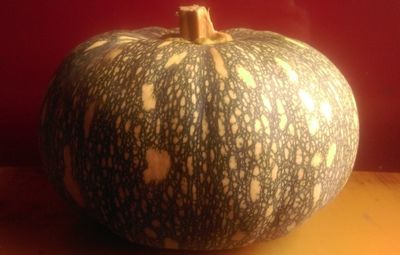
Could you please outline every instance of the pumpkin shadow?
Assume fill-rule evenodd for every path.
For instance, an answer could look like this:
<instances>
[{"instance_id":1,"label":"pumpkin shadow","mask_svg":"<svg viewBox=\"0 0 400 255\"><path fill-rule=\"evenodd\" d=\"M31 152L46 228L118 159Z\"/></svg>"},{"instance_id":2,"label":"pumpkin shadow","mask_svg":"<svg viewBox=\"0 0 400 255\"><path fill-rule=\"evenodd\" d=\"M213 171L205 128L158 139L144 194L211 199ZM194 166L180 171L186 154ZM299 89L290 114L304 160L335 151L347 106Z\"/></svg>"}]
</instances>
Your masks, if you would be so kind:
<instances>
[{"instance_id":1,"label":"pumpkin shadow","mask_svg":"<svg viewBox=\"0 0 400 255\"><path fill-rule=\"evenodd\" d=\"M177 255L181 254L192 255L245 255L259 253L261 247L256 244L242 248L230 250L210 251L193 251L161 250L131 243L111 232L103 225L71 208L59 196L41 171L36 168L19 169L13 168L0 168L0 254L50 254L77 255L82 254L89 255L93 254L134 255Z\"/></svg>"},{"instance_id":2,"label":"pumpkin shadow","mask_svg":"<svg viewBox=\"0 0 400 255\"><path fill-rule=\"evenodd\" d=\"M103 226L94 220L85 215L79 215L74 225L73 225L66 241L66 246L72 250L81 252L87 254L95 253L96 254L100 253L121 255L128 254L132 255L151 254L159 254L156 250L140 245L132 244L113 233Z\"/></svg>"},{"instance_id":3,"label":"pumpkin shadow","mask_svg":"<svg viewBox=\"0 0 400 255\"><path fill-rule=\"evenodd\" d=\"M242 248L230 250L206 251L167 250L159 249L131 243L113 233L103 226L98 223L94 220L82 214L74 227L70 236L67 246L71 248L72 250L81 252L85 254L91 254L95 251L97 251L101 254L130 255L178 255L182 254L189 255L237 255L250 254L254 247L252 245ZM100 254L96 252L95 254Z\"/></svg>"}]
</instances>

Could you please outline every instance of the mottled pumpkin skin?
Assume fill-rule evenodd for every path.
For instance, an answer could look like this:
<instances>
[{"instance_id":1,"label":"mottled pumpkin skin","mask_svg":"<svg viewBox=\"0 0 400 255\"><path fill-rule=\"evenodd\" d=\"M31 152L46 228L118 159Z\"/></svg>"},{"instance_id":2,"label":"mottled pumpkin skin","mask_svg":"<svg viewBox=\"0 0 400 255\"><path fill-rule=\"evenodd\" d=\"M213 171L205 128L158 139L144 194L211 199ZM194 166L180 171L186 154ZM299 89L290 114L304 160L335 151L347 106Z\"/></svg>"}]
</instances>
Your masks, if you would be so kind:
<instances>
[{"instance_id":1,"label":"mottled pumpkin skin","mask_svg":"<svg viewBox=\"0 0 400 255\"><path fill-rule=\"evenodd\" d=\"M240 29L226 30L233 37L233 41L214 45L200 45L178 38L167 38L175 31L159 28L147 28L142 30L110 32L93 38L77 47L64 62L53 79L43 106L41 128L41 148L45 167L50 177L65 197L117 233L133 242L156 247L176 249L205 250L240 247L256 241L272 239L284 235L324 205L338 193L348 179L356 156L359 129L356 106L351 90L343 76L328 59L310 46L274 33Z\"/></svg>"}]
</instances>

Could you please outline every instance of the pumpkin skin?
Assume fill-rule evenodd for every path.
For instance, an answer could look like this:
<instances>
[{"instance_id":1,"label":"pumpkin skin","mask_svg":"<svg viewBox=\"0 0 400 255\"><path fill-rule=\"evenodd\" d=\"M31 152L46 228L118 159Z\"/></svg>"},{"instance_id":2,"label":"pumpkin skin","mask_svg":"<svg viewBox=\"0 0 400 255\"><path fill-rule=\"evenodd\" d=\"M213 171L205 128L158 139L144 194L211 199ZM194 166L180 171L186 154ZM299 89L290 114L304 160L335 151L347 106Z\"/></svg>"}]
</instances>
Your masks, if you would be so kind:
<instances>
[{"instance_id":1,"label":"pumpkin skin","mask_svg":"<svg viewBox=\"0 0 400 255\"><path fill-rule=\"evenodd\" d=\"M223 249L244 246L253 242L277 238L287 233L336 196L348 179L355 160L359 130L356 106L351 90L345 79L333 64L318 51L303 43L272 32L263 32L246 29L232 29L225 31L234 39L229 42L202 46L180 38L171 38L167 36L177 31L154 27L131 31L114 31L97 36L78 46L62 64L52 81L43 105L40 141L44 165L52 181L61 193L69 200L117 234L133 242L159 248L201 250Z\"/></svg>"}]
</instances>

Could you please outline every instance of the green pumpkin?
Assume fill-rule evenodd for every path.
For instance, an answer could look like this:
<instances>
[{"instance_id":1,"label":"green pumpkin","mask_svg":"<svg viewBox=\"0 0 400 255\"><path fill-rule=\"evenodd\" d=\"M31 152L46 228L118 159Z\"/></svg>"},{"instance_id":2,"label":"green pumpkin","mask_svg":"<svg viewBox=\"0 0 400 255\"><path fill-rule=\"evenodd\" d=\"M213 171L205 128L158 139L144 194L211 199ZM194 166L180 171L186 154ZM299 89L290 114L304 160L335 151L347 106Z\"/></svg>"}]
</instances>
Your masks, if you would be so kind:
<instances>
[{"instance_id":1,"label":"green pumpkin","mask_svg":"<svg viewBox=\"0 0 400 255\"><path fill-rule=\"evenodd\" d=\"M133 31L116 31L97 36L78 46L63 63L52 81L43 105L40 140L44 165L52 181L65 197L117 234L133 242L150 246L173 249L208 250L239 247L258 241L274 239L287 233L336 196L348 179L354 163L358 144L359 130L356 105L350 87L338 69L322 54L306 44L275 33L245 29L232 29L221 32L214 31L207 12L202 6L181 8L181 36L176 36L177 30L152 27Z\"/></svg>"}]
</instances>

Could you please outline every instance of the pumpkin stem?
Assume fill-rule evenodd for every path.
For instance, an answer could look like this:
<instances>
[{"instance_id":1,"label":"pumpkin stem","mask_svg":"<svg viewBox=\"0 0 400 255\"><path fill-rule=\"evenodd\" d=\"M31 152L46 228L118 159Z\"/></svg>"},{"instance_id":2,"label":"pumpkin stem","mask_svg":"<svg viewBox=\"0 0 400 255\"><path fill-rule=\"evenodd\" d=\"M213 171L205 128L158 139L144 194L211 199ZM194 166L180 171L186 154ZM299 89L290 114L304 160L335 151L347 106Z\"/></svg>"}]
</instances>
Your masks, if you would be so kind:
<instances>
[{"instance_id":1,"label":"pumpkin stem","mask_svg":"<svg viewBox=\"0 0 400 255\"><path fill-rule=\"evenodd\" d=\"M229 34L217 31L215 31L212 21L211 22L209 11L205 7L196 5L190 6L180 6L178 13L180 24L180 35L185 39L194 42L198 44L211 44L227 42L232 40L232 38Z\"/></svg>"}]
</instances>

